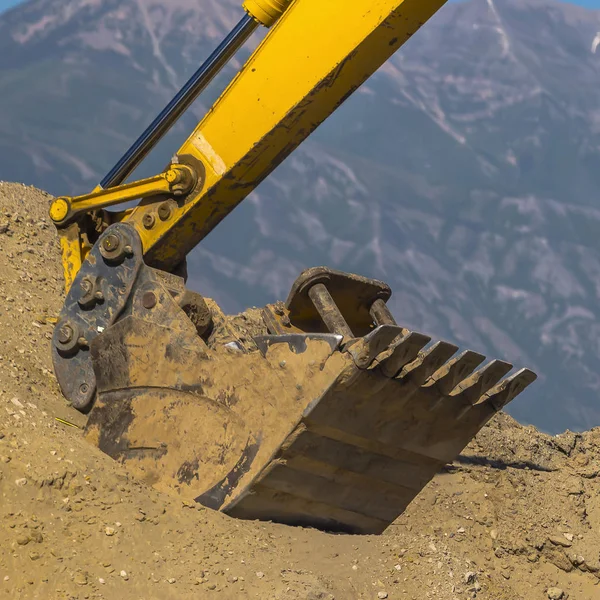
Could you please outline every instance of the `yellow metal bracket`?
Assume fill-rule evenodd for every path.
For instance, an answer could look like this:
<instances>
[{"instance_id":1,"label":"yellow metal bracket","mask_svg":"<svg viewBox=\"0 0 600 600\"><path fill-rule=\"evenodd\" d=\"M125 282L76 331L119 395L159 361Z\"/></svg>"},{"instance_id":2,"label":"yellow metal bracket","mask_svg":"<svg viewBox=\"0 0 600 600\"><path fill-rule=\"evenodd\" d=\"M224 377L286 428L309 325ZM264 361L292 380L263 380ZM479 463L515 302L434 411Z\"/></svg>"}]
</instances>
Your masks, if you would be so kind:
<instances>
[{"instance_id":1,"label":"yellow metal bracket","mask_svg":"<svg viewBox=\"0 0 600 600\"><path fill-rule=\"evenodd\" d=\"M60 228L68 224L81 214L134 200L141 199L160 194L184 195L194 188L198 179L194 170L186 165L173 165L164 172L149 178L107 189L98 188L89 194L71 198L63 197L55 199L50 208L50 216L55 225Z\"/></svg>"},{"instance_id":2,"label":"yellow metal bracket","mask_svg":"<svg viewBox=\"0 0 600 600\"><path fill-rule=\"evenodd\" d=\"M107 189L98 188L89 194L71 198L67 197L56 198L52 203L49 212L51 218L57 228L60 240L66 292L70 289L73 281L91 247L84 239L76 218L90 212L130 201L168 194L176 197L187 194L199 184L198 174L191 166L180 164L173 164L164 172L153 177ZM142 220L146 227L154 224L153 205L146 206L146 212ZM161 206L157 211L160 218L164 220L164 210Z\"/></svg>"},{"instance_id":3,"label":"yellow metal bracket","mask_svg":"<svg viewBox=\"0 0 600 600\"><path fill-rule=\"evenodd\" d=\"M89 249L84 247L80 235L79 225L74 222L67 226L57 230L61 247L61 253L65 283L65 290L68 292L76 276Z\"/></svg>"}]
</instances>

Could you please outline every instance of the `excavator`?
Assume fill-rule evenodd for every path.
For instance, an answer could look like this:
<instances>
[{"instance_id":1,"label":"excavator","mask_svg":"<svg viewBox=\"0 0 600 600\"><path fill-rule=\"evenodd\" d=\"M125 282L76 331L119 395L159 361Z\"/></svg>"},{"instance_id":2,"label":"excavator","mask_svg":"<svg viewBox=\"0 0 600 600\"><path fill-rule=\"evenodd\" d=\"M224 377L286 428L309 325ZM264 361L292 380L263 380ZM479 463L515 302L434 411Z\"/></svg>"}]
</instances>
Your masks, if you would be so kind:
<instances>
[{"instance_id":1,"label":"excavator","mask_svg":"<svg viewBox=\"0 0 600 600\"><path fill-rule=\"evenodd\" d=\"M537 378L534 373L497 359L486 363L483 355L399 326L387 305L393 291L384 282L323 267L310 268L299 275L286 299L233 316L225 315L216 302L187 287L186 255L429 19L445 4L444 0L245 0L238 24L95 189L85 196L54 198L49 212L59 234L67 295L52 337L53 366L64 397L87 417L84 437L149 485L236 518L262 520L352 534L382 534L441 469L453 462L482 427ZM136 167L259 27L269 28L264 38L165 168L157 176L126 182Z\"/></svg>"}]
</instances>

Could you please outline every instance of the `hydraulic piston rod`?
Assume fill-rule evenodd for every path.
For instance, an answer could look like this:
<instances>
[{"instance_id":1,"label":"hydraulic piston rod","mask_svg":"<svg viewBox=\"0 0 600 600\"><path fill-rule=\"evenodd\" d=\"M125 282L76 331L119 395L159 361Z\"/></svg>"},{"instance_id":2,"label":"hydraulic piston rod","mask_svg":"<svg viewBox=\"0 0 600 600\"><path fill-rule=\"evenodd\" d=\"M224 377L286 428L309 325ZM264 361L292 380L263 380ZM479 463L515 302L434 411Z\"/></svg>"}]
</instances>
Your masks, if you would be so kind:
<instances>
[{"instance_id":1,"label":"hydraulic piston rod","mask_svg":"<svg viewBox=\"0 0 600 600\"><path fill-rule=\"evenodd\" d=\"M100 183L101 188L106 189L119 185L131 174L158 142L169 130L242 46L258 26L259 22L247 13L219 46L194 74L144 132L127 151Z\"/></svg>"}]
</instances>

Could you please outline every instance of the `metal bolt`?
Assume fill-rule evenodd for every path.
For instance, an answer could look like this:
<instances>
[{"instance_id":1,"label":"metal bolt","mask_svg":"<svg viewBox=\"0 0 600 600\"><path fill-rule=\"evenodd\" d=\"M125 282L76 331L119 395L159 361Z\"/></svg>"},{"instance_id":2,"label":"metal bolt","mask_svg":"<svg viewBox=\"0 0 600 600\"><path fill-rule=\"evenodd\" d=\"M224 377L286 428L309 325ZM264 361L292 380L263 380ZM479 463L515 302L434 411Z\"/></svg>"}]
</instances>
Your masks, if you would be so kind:
<instances>
[{"instance_id":1,"label":"metal bolt","mask_svg":"<svg viewBox=\"0 0 600 600\"><path fill-rule=\"evenodd\" d=\"M89 390L89 386L87 383L83 383L80 387L80 392L83 394L87 394L87 393Z\"/></svg>"},{"instance_id":2,"label":"metal bolt","mask_svg":"<svg viewBox=\"0 0 600 600\"><path fill-rule=\"evenodd\" d=\"M100 286L101 286L102 277L87 275L80 282L80 294L78 300L79 307L86 309L93 309L97 302L104 299Z\"/></svg>"},{"instance_id":3,"label":"metal bolt","mask_svg":"<svg viewBox=\"0 0 600 600\"><path fill-rule=\"evenodd\" d=\"M78 343L79 347L86 347L88 346L88 342L86 338L83 336L82 336L78 338Z\"/></svg>"},{"instance_id":4,"label":"metal bolt","mask_svg":"<svg viewBox=\"0 0 600 600\"><path fill-rule=\"evenodd\" d=\"M160 218L162 221L166 221L170 218L172 214L172 210L171 206L167 201L160 206L158 210L158 214Z\"/></svg>"},{"instance_id":5,"label":"metal bolt","mask_svg":"<svg viewBox=\"0 0 600 600\"><path fill-rule=\"evenodd\" d=\"M180 173L174 169L169 169L165 174L165 178L167 182L172 184L173 183L177 182L181 177Z\"/></svg>"},{"instance_id":6,"label":"metal bolt","mask_svg":"<svg viewBox=\"0 0 600 600\"><path fill-rule=\"evenodd\" d=\"M142 220L143 226L147 229L151 229L154 227L155 223L155 219L154 215L150 213L146 213L143 218Z\"/></svg>"},{"instance_id":7,"label":"metal bolt","mask_svg":"<svg viewBox=\"0 0 600 600\"><path fill-rule=\"evenodd\" d=\"M104 239L102 244L104 249L108 252L111 252L117 248L120 242L119 237L115 234L110 234Z\"/></svg>"},{"instance_id":8,"label":"metal bolt","mask_svg":"<svg viewBox=\"0 0 600 600\"><path fill-rule=\"evenodd\" d=\"M50 208L50 216L52 220L56 223L63 221L69 214L70 208L70 204L66 198L57 198L52 204Z\"/></svg>"},{"instance_id":9,"label":"metal bolt","mask_svg":"<svg viewBox=\"0 0 600 600\"><path fill-rule=\"evenodd\" d=\"M73 328L69 325L63 325L60 329L58 335L58 341L62 344L68 344L73 338L74 333Z\"/></svg>"},{"instance_id":10,"label":"metal bolt","mask_svg":"<svg viewBox=\"0 0 600 600\"><path fill-rule=\"evenodd\" d=\"M152 292L147 292L143 295L142 300L142 304L145 308L149 310L155 307L157 303L156 295Z\"/></svg>"},{"instance_id":11,"label":"metal bolt","mask_svg":"<svg viewBox=\"0 0 600 600\"><path fill-rule=\"evenodd\" d=\"M127 256L132 256L133 254L133 249L131 245L127 245L124 247L124 251Z\"/></svg>"}]
</instances>

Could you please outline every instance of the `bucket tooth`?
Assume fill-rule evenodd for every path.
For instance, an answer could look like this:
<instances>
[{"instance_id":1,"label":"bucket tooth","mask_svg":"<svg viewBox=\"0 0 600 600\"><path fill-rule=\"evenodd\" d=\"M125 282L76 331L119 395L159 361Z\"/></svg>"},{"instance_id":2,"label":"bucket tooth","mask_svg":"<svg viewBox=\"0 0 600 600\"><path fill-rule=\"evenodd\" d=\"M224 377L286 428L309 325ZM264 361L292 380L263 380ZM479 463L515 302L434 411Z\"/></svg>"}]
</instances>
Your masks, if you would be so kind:
<instances>
[{"instance_id":1,"label":"bucket tooth","mask_svg":"<svg viewBox=\"0 0 600 600\"><path fill-rule=\"evenodd\" d=\"M472 439L490 419L537 379L537 375L528 369L523 369L503 380L494 387L475 404L471 406L469 410L463 411L461 417L451 422L450 427L461 431L463 435Z\"/></svg>"},{"instance_id":2,"label":"bucket tooth","mask_svg":"<svg viewBox=\"0 0 600 600\"><path fill-rule=\"evenodd\" d=\"M494 360L489 363L477 371L472 375L458 384L450 397L451 401L457 404L458 410L457 418L461 419L464 415L474 404L506 375L511 371L513 365L499 360Z\"/></svg>"},{"instance_id":3,"label":"bucket tooth","mask_svg":"<svg viewBox=\"0 0 600 600\"><path fill-rule=\"evenodd\" d=\"M485 356L467 349L457 357L451 360L431 376L430 380L424 385L429 386L435 386L442 397L447 395L455 388L458 383L464 379L479 365L485 360Z\"/></svg>"},{"instance_id":4,"label":"bucket tooth","mask_svg":"<svg viewBox=\"0 0 600 600\"><path fill-rule=\"evenodd\" d=\"M480 403L493 407L494 411L498 412L502 409L526 388L530 385L537 379L537 375L528 369L522 369L510 377L504 380L487 393Z\"/></svg>"},{"instance_id":5,"label":"bucket tooth","mask_svg":"<svg viewBox=\"0 0 600 600\"><path fill-rule=\"evenodd\" d=\"M410 332L390 346L390 354L379 362L382 374L387 377L392 378L399 374L402 369L417 358L421 350L432 338L417 332Z\"/></svg>"},{"instance_id":6,"label":"bucket tooth","mask_svg":"<svg viewBox=\"0 0 600 600\"><path fill-rule=\"evenodd\" d=\"M420 352L416 360L406 366L400 374L400 379L405 379L409 378L412 384L416 386L421 386L453 356L458 350L458 346L442 341L441 341Z\"/></svg>"},{"instance_id":7,"label":"bucket tooth","mask_svg":"<svg viewBox=\"0 0 600 600\"><path fill-rule=\"evenodd\" d=\"M357 367L363 369L368 368L378 355L385 351L398 336L402 335L403 328L393 325L381 325L363 338L350 342L346 345L345 349L352 357Z\"/></svg>"},{"instance_id":8,"label":"bucket tooth","mask_svg":"<svg viewBox=\"0 0 600 600\"><path fill-rule=\"evenodd\" d=\"M453 395L459 395L471 404L474 404L506 375L512 370L513 364L498 360L493 360L466 379L461 382L453 391Z\"/></svg>"}]
</instances>

